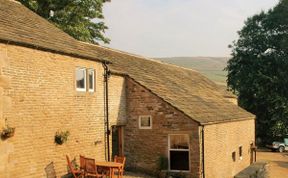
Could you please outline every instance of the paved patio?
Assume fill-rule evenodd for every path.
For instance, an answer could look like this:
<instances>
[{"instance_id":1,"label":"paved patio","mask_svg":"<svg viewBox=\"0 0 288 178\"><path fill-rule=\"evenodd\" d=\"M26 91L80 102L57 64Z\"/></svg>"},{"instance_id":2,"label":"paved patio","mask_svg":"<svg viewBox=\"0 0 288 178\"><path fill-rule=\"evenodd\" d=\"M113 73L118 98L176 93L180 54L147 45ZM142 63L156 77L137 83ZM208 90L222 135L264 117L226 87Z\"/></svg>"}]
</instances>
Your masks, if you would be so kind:
<instances>
[{"instance_id":1,"label":"paved patio","mask_svg":"<svg viewBox=\"0 0 288 178\"><path fill-rule=\"evenodd\" d=\"M152 176L141 173L135 173L127 171L125 171L124 174L124 178L154 178L156 177L152 177Z\"/></svg>"}]
</instances>

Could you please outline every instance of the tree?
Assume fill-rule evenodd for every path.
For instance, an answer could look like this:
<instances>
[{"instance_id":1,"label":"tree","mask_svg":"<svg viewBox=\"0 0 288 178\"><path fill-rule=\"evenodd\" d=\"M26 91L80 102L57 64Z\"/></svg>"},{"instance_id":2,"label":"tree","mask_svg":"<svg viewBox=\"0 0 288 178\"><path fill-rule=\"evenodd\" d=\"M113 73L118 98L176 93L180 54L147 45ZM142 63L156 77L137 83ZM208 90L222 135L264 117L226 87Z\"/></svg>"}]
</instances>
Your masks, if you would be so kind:
<instances>
[{"instance_id":1,"label":"tree","mask_svg":"<svg viewBox=\"0 0 288 178\"><path fill-rule=\"evenodd\" d=\"M54 24L68 34L78 40L91 43L96 43L100 41L108 44L110 40L103 35L108 27L104 23L98 20L104 19L102 12L103 2L104 4L105 0L18 0L24 5L36 13Z\"/></svg>"},{"instance_id":2,"label":"tree","mask_svg":"<svg viewBox=\"0 0 288 178\"><path fill-rule=\"evenodd\" d=\"M232 57L228 62L226 69L228 72L228 77L227 81L228 87L238 95L238 103L240 106L256 115L256 135L264 141L269 142L273 138L288 134L288 47L288 0L280 0L280 2L273 8L266 12L262 12L247 19L243 28L238 32L239 36L238 40L233 42L230 46L232 49Z\"/></svg>"}]
</instances>

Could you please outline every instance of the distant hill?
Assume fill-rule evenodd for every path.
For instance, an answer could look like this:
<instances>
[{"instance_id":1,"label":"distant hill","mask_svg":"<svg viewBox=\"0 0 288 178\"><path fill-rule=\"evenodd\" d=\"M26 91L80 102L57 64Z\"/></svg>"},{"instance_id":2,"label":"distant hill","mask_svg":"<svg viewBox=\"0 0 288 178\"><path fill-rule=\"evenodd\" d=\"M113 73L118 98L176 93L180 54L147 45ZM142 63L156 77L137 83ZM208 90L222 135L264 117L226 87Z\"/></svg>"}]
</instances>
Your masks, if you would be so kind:
<instances>
[{"instance_id":1,"label":"distant hill","mask_svg":"<svg viewBox=\"0 0 288 178\"><path fill-rule=\"evenodd\" d=\"M184 67L193 69L198 71L204 75L218 84L225 85L226 85L226 80L227 72L222 70L226 67L229 58L227 57L173 57L169 58L158 58L158 60L168 63L173 64Z\"/></svg>"}]
</instances>

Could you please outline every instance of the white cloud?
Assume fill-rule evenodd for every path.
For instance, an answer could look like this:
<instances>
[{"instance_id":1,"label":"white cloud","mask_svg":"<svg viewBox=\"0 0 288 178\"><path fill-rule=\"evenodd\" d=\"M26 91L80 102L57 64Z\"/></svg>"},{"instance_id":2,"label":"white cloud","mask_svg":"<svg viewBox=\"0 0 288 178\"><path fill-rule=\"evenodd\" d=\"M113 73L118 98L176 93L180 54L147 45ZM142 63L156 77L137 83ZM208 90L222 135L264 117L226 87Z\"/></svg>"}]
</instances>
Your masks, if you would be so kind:
<instances>
[{"instance_id":1,"label":"white cloud","mask_svg":"<svg viewBox=\"0 0 288 178\"><path fill-rule=\"evenodd\" d=\"M112 0L111 3L106 3L104 9L105 21L109 28L106 35L112 40L109 46L110 47L134 53L152 57L175 56L228 56L230 52L227 47L231 42L237 38L237 32L243 25L244 20L249 16L274 6L279 0Z\"/></svg>"}]
</instances>

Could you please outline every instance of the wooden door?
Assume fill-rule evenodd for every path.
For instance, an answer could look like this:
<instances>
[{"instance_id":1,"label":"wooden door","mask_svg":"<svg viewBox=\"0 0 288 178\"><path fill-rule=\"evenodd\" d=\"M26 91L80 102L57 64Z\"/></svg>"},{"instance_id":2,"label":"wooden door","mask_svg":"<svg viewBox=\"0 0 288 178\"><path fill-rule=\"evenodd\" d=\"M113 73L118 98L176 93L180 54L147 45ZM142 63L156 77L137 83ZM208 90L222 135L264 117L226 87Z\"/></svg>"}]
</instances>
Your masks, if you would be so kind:
<instances>
[{"instance_id":1,"label":"wooden door","mask_svg":"<svg viewBox=\"0 0 288 178\"><path fill-rule=\"evenodd\" d=\"M123 126L112 126L113 129L111 130L113 131L112 134L112 157L116 156L114 155L123 156Z\"/></svg>"},{"instance_id":2,"label":"wooden door","mask_svg":"<svg viewBox=\"0 0 288 178\"><path fill-rule=\"evenodd\" d=\"M118 144L118 152L119 154L117 155L122 156L124 156L123 151L123 126L119 126L121 127L118 127L118 141L119 139Z\"/></svg>"}]
</instances>

